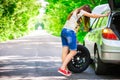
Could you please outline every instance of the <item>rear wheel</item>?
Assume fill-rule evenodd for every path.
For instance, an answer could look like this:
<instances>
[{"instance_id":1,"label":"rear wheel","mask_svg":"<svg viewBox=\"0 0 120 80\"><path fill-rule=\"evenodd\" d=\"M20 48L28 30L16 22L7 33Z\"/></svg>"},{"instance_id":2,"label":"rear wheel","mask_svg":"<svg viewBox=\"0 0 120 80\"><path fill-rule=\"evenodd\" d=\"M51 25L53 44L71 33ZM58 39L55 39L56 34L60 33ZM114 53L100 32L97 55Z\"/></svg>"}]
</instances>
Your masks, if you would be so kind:
<instances>
[{"instance_id":1,"label":"rear wheel","mask_svg":"<svg viewBox=\"0 0 120 80\"><path fill-rule=\"evenodd\" d=\"M78 45L77 48L77 53L68 64L68 69L73 72L76 73L80 73L87 69L90 63L90 56L89 52L87 48L81 45Z\"/></svg>"},{"instance_id":2,"label":"rear wheel","mask_svg":"<svg viewBox=\"0 0 120 80\"><path fill-rule=\"evenodd\" d=\"M99 54L97 47L95 48L94 61L94 69L96 74L98 75L105 74L107 69L106 63L105 65L100 59Z\"/></svg>"}]
</instances>

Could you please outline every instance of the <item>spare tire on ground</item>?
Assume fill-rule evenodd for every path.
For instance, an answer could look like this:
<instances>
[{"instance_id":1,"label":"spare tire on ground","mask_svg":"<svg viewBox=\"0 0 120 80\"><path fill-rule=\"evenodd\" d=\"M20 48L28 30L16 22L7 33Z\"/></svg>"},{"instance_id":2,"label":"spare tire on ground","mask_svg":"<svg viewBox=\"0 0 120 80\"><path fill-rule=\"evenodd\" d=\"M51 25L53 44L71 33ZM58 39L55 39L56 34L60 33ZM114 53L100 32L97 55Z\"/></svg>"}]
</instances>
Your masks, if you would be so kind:
<instances>
[{"instance_id":1,"label":"spare tire on ground","mask_svg":"<svg viewBox=\"0 0 120 80\"><path fill-rule=\"evenodd\" d=\"M80 73L86 70L88 67L90 63L91 58L90 60L90 54L87 48L82 45L78 45L77 48L77 53L68 64L68 68L71 72L76 73Z\"/></svg>"}]
</instances>

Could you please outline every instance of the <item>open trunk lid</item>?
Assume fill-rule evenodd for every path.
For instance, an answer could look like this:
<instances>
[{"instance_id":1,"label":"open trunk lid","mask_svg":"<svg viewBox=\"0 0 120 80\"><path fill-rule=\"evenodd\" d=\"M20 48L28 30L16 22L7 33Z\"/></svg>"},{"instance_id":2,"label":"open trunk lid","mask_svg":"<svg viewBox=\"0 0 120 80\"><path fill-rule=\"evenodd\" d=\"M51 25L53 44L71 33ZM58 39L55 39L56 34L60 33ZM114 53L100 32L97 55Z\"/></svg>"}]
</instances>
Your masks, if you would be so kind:
<instances>
[{"instance_id":1,"label":"open trunk lid","mask_svg":"<svg viewBox=\"0 0 120 80\"><path fill-rule=\"evenodd\" d=\"M120 10L120 0L108 0L108 1L111 11L118 10Z\"/></svg>"},{"instance_id":2,"label":"open trunk lid","mask_svg":"<svg viewBox=\"0 0 120 80\"><path fill-rule=\"evenodd\" d=\"M111 20L111 24L110 28L111 28L119 39L120 41L120 12L118 12L114 14L113 15L111 19L113 20Z\"/></svg>"}]
</instances>

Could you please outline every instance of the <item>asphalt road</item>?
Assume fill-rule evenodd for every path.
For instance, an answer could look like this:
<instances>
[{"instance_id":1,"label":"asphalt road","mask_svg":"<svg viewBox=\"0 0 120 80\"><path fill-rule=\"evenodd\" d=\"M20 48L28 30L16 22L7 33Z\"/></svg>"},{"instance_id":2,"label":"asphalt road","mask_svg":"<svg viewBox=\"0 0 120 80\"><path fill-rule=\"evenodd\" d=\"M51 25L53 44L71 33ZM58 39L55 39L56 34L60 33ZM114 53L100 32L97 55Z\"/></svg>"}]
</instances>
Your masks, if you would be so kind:
<instances>
[{"instance_id":1,"label":"asphalt road","mask_svg":"<svg viewBox=\"0 0 120 80\"><path fill-rule=\"evenodd\" d=\"M6 42L0 43L0 80L72 80L87 79L91 80L96 79L120 79L119 75L120 73L113 75L114 74L108 75L95 75L93 68L89 67L88 69L81 73L77 74L72 74L72 76L68 77L63 76L57 72L57 71L61 64L61 46L60 37L56 37L51 35L47 33L43 30L35 30L37 31L33 32L30 34L15 40L11 40Z\"/></svg>"}]
</instances>

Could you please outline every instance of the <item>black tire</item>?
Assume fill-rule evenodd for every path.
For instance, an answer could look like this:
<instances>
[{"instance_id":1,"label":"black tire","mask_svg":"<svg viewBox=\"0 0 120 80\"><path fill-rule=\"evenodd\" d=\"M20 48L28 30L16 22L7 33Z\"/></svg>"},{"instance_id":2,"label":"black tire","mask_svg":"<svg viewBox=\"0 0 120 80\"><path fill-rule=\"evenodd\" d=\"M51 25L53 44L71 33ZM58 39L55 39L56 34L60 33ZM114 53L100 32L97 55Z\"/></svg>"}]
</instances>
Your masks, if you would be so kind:
<instances>
[{"instance_id":1,"label":"black tire","mask_svg":"<svg viewBox=\"0 0 120 80\"><path fill-rule=\"evenodd\" d=\"M107 65L100 60L99 53L97 47L95 47L94 62L94 66L95 74L100 75L106 74L107 72Z\"/></svg>"},{"instance_id":2,"label":"black tire","mask_svg":"<svg viewBox=\"0 0 120 80\"><path fill-rule=\"evenodd\" d=\"M74 57L68 64L68 69L72 72L76 73L80 73L86 70L88 67L90 63L90 56L89 52L87 48L81 45L78 45L77 48L77 53Z\"/></svg>"}]
</instances>

